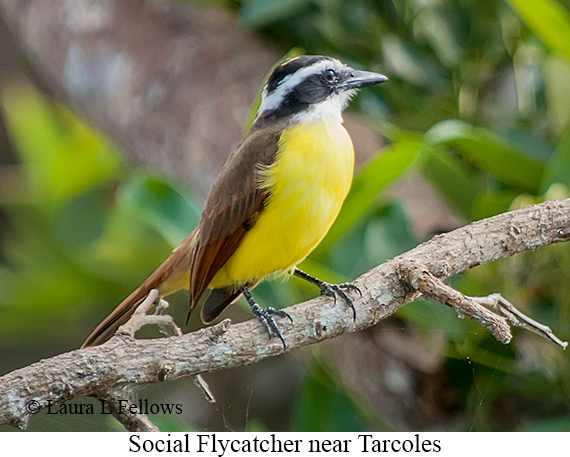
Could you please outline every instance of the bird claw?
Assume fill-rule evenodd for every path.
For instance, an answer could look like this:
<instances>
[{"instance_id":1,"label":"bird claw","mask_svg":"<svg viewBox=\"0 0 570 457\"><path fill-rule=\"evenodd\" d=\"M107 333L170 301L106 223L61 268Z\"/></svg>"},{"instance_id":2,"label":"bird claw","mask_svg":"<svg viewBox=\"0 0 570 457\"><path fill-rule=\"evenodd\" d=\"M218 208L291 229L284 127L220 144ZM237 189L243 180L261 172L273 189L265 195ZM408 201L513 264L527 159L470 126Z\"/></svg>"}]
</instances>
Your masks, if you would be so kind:
<instances>
[{"instance_id":1,"label":"bird claw","mask_svg":"<svg viewBox=\"0 0 570 457\"><path fill-rule=\"evenodd\" d=\"M278 337L281 340L284 350L287 349L285 341L277 324L271 315L287 318L292 322L293 321L290 315L284 311L276 309L272 307L267 308L263 308L255 303L251 306L253 313L257 318L263 325L269 336L269 338L274 335Z\"/></svg>"},{"instance_id":2,"label":"bird claw","mask_svg":"<svg viewBox=\"0 0 570 457\"><path fill-rule=\"evenodd\" d=\"M356 310L354 304L354 302L345 291L355 291L359 293L360 297L362 297L362 292L360 288L352 283L332 284L325 282L323 282L320 286L321 295L331 296L334 300L335 307L337 302L337 297L340 295L345 302L351 309L353 313L353 319L356 320Z\"/></svg>"}]
</instances>

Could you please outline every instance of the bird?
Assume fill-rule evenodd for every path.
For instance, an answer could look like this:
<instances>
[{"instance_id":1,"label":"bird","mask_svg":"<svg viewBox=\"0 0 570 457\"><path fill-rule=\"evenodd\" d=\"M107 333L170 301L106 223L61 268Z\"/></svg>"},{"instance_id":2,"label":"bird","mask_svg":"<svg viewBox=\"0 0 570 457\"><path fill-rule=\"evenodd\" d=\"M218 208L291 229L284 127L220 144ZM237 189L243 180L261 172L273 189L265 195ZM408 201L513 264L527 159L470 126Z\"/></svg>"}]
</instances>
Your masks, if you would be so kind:
<instances>
[{"instance_id":1,"label":"bird","mask_svg":"<svg viewBox=\"0 0 570 457\"><path fill-rule=\"evenodd\" d=\"M337 216L350 188L354 171L354 151L351 139L343 125L342 113L358 89L387 81L387 77L379 73L357 70L335 58L317 55L302 55L286 59L276 65L267 80L255 118L249 130L227 160L213 184L197 227L146 280L97 326L83 344L82 348L99 345L111 338L121 324L126 322L152 289L157 289L161 298L181 289L189 289L189 318L207 290L211 290L202 307L200 316L205 325L214 321L224 309L243 295L271 338L277 335L286 349L285 341L276 322L276 317L292 319L285 311L272 308L263 308L256 303L250 292L266 276L295 275L319 287L321 294L341 297L356 314L352 299L347 292L361 290L349 283L335 285L320 280L299 269L297 265L309 255L327 233Z\"/></svg>"}]
</instances>

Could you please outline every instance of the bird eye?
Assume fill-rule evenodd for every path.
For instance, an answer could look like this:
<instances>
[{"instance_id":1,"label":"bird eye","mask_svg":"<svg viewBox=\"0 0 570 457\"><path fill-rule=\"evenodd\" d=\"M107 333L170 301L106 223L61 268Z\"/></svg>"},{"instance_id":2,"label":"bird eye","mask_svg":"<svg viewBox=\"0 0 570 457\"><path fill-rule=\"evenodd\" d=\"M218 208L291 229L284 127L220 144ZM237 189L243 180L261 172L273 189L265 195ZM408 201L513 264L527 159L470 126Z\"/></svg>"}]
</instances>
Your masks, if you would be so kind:
<instances>
[{"instance_id":1,"label":"bird eye","mask_svg":"<svg viewBox=\"0 0 570 457\"><path fill-rule=\"evenodd\" d=\"M336 74L334 70L330 69L326 69L325 71L324 69L323 75L324 79L329 83L331 83L335 81L336 79Z\"/></svg>"}]
</instances>

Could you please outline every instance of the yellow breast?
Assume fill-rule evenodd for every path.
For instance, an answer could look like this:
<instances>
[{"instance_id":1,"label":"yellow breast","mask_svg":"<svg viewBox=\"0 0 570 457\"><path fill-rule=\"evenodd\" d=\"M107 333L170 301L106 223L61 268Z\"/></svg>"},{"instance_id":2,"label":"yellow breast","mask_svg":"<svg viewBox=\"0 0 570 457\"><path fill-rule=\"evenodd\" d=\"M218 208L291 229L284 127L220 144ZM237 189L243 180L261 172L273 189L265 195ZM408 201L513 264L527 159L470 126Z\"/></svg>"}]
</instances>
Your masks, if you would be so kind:
<instances>
[{"instance_id":1,"label":"yellow breast","mask_svg":"<svg viewBox=\"0 0 570 457\"><path fill-rule=\"evenodd\" d=\"M300 262L313 250L326 234L337 216L350 187L353 175L354 157L352 142L343 125L333 120L322 123L300 124L284 131L280 140L277 158L274 164L262 173L264 179L263 186L271 189L271 194L263 211L252 229L247 233L239 247L214 278L210 285L217 287L254 282L270 274L288 271Z\"/></svg>"}]
</instances>

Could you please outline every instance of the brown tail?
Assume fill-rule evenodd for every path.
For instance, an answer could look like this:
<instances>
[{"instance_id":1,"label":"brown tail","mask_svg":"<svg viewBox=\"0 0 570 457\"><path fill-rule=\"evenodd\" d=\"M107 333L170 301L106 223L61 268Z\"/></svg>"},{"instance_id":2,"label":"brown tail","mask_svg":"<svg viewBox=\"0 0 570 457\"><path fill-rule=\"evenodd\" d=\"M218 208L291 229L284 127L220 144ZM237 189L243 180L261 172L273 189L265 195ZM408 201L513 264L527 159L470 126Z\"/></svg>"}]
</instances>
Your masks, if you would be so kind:
<instances>
[{"instance_id":1,"label":"brown tail","mask_svg":"<svg viewBox=\"0 0 570 457\"><path fill-rule=\"evenodd\" d=\"M111 338L119 327L128 321L137 307L145 298L152 289L158 289L161 297L172 293L183 288L188 288L191 256L192 249L197 232L196 230L186 238L144 283L117 306L114 311L101 322L86 340L81 347L84 348L99 345Z\"/></svg>"}]
</instances>

